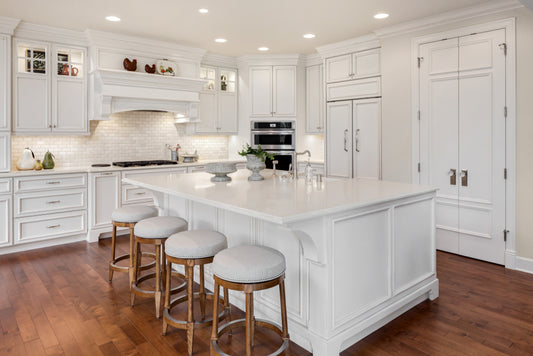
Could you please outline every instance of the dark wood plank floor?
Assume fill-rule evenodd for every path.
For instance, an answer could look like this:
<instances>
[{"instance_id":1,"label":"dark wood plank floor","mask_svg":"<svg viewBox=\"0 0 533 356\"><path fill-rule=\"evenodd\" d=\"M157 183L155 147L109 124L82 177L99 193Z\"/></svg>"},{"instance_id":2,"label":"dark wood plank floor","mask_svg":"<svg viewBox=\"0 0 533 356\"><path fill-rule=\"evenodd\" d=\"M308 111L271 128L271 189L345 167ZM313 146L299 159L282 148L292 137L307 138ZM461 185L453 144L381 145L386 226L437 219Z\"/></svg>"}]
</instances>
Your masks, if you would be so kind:
<instances>
[{"instance_id":1,"label":"dark wood plank floor","mask_svg":"<svg viewBox=\"0 0 533 356\"><path fill-rule=\"evenodd\" d=\"M78 243L4 256L0 256L0 355L186 355L186 339L183 331L170 328L167 336L161 336L161 321L155 319L153 300L139 298L135 308L130 308L126 274L117 274L112 284L107 283L107 262L110 251L108 239L94 244ZM449 254L438 252L438 277L440 281L440 298L433 302L424 302L343 352L342 356L355 355L533 355L533 275L506 270L502 267ZM278 338L270 332L258 330L255 355L266 355L278 345ZM225 337L222 341L226 352L243 355L244 332L238 332L230 339ZM202 329L195 334L195 355L209 355L209 343L210 329ZM293 343L290 350L293 356L310 354ZM127 248L127 238L119 238L119 248L123 253ZM238 318L243 313L232 308Z\"/></svg>"}]
</instances>

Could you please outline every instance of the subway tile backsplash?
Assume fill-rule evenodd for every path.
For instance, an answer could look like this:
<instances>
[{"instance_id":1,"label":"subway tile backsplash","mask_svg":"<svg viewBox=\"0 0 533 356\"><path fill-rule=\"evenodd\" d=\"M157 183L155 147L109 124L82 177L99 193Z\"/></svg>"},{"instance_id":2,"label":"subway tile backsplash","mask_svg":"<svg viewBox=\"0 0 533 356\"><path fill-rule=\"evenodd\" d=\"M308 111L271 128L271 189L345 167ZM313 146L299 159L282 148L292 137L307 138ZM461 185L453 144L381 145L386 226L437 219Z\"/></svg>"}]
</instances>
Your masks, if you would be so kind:
<instances>
[{"instance_id":1,"label":"subway tile backsplash","mask_svg":"<svg viewBox=\"0 0 533 356\"><path fill-rule=\"evenodd\" d=\"M138 112L116 113L110 121L90 121L90 136L12 136L12 164L14 168L24 148L30 147L38 159L42 159L48 149L54 154L57 167L71 167L88 166L94 163L110 163L116 161L155 159L170 159L170 152L166 149L165 144L174 145L179 142L181 148L180 153L191 153L197 150L200 159L228 159L228 136L199 136L185 134L185 124L175 124L174 115L170 113L152 112Z\"/></svg>"}]
</instances>

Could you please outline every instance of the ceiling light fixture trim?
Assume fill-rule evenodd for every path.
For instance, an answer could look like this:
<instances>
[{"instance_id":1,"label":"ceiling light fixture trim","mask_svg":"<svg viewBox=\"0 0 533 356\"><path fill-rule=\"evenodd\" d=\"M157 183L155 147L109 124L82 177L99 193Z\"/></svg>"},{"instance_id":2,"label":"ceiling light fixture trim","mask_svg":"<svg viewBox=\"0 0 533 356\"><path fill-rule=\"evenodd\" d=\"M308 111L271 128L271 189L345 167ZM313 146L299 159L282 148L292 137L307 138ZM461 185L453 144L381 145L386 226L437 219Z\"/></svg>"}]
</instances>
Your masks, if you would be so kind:
<instances>
[{"instance_id":1,"label":"ceiling light fixture trim","mask_svg":"<svg viewBox=\"0 0 533 356\"><path fill-rule=\"evenodd\" d=\"M378 13L374 15L374 18L377 19L385 19L389 17L389 14L387 13L385 13L381 12L383 13Z\"/></svg>"},{"instance_id":2,"label":"ceiling light fixture trim","mask_svg":"<svg viewBox=\"0 0 533 356\"><path fill-rule=\"evenodd\" d=\"M120 18L116 16L110 15L111 16L107 16L104 18L108 21L113 22L117 22L121 21L121 18Z\"/></svg>"}]
</instances>

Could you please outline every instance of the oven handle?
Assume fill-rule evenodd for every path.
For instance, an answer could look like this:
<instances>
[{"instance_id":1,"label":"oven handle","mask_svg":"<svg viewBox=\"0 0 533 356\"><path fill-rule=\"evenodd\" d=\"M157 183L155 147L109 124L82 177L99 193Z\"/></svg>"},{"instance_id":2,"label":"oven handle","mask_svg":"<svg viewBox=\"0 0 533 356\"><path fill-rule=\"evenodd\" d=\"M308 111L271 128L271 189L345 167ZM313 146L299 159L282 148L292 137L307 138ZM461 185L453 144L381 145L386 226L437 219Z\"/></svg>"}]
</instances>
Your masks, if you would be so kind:
<instances>
[{"instance_id":1,"label":"oven handle","mask_svg":"<svg viewBox=\"0 0 533 356\"><path fill-rule=\"evenodd\" d=\"M290 131L276 131L272 130L264 131L260 131L252 130L251 133L254 134L262 134L273 135L277 134L282 135L287 135L287 134L291 135L295 133L295 131L294 130Z\"/></svg>"}]
</instances>

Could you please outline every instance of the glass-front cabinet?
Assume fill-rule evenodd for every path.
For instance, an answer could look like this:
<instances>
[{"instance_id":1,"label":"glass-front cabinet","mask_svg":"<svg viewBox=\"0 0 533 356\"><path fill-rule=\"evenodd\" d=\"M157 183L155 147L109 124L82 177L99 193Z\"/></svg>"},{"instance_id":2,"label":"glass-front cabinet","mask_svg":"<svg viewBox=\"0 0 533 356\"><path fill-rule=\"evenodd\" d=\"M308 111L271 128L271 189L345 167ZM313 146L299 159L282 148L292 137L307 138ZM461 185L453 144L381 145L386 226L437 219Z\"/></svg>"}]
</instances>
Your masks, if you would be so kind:
<instances>
[{"instance_id":1,"label":"glass-front cabinet","mask_svg":"<svg viewBox=\"0 0 533 356\"><path fill-rule=\"evenodd\" d=\"M84 134L88 133L87 110L86 53L86 48L58 46L52 43L38 42L15 38L14 45L14 55L13 96L13 131L18 133L35 134L55 133L76 134Z\"/></svg>"},{"instance_id":2,"label":"glass-front cabinet","mask_svg":"<svg viewBox=\"0 0 533 356\"><path fill-rule=\"evenodd\" d=\"M203 133L233 134L237 132L237 81L238 75L236 69L205 66L200 67L200 79L208 80L200 94L199 122L196 125L196 133Z\"/></svg>"}]
</instances>

